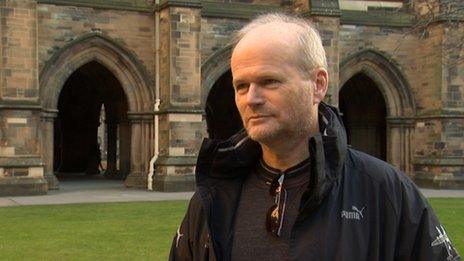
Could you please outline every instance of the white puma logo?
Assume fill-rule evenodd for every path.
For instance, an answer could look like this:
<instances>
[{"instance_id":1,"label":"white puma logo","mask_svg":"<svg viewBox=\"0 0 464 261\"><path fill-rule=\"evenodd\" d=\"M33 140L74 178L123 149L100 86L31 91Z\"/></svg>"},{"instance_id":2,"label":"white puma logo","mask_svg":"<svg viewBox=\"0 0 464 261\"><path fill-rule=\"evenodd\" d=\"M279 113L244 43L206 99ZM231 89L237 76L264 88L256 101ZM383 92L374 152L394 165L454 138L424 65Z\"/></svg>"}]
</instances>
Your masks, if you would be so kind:
<instances>
[{"instance_id":1,"label":"white puma logo","mask_svg":"<svg viewBox=\"0 0 464 261\"><path fill-rule=\"evenodd\" d=\"M358 210L356 206L352 206L352 210L353 210L357 212L361 215L361 218L363 218L363 216L362 212L364 211L365 207L364 207L360 210Z\"/></svg>"},{"instance_id":2,"label":"white puma logo","mask_svg":"<svg viewBox=\"0 0 464 261\"><path fill-rule=\"evenodd\" d=\"M353 207L350 209L354 211L350 211L342 210L341 213L341 218L347 219L351 219L360 220L364 218L363 213L363 212L365 208L364 206L360 211L356 206L351 206Z\"/></svg>"}]
</instances>

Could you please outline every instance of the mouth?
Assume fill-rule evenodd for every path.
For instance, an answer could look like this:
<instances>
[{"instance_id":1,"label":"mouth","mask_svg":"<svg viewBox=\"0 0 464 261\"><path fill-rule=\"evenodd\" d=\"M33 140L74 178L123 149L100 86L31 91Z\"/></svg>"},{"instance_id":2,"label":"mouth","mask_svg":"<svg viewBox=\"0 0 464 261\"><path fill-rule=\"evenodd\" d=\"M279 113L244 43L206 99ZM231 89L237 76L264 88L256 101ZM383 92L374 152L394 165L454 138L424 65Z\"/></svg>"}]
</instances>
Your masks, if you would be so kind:
<instances>
[{"instance_id":1,"label":"mouth","mask_svg":"<svg viewBox=\"0 0 464 261\"><path fill-rule=\"evenodd\" d=\"M271 115L252 115L254 116L250 116L249 119L258 118L270 117L269 116Z\"/></svg>"},{"instance_id":2,"label":"mouth","mask_svg":"<svg viewBox=\"0 0 464 261\"><path fill-rule=\"evenodd\" d=\"M271 117L268 115L255 115L257 116L252 116L248 118L248 121L260 120L266 118Z\"/></svg>"}]
</instances>

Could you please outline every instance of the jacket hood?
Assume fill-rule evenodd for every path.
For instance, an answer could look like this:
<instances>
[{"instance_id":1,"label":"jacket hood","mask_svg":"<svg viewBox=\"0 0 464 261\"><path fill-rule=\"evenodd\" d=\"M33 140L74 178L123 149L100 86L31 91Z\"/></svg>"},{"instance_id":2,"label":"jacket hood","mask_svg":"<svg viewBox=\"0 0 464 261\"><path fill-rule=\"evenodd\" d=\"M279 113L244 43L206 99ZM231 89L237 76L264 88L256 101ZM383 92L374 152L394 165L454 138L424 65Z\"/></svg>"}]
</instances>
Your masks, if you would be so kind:
<instances>
[{"instance_id":1,"label":"jacket hood","mask_svg":"<svg viewBox=\"0 0 464 261\"><path fill-rule=\"evenodd\" d=\"M247 134L245 130L242 130L226 140L204 139L198 158L196 170L196 181L198 186L212 185L215 180L228 179L235 178L241 175L247 174L255 165L261 155L261 148L258 142L251 139ZM320 132L309 139L308 146L310 153L312 168L312 176L310 186L314 192L323 192L326 181L332 181L337 179L344 162L347 148L345 130L337 109L322 102L319 106L319 118Z\"/></svg>"}]
</instances>

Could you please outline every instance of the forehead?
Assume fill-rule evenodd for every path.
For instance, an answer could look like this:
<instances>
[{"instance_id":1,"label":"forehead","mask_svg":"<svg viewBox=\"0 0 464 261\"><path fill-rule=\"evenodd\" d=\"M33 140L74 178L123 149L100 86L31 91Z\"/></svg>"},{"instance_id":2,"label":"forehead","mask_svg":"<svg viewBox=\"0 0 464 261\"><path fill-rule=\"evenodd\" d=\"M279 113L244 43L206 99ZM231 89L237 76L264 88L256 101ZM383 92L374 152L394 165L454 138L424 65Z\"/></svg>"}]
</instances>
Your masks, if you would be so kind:
<instances>
[{"instance_id":1,"label":"forehead","mask_svg":"<svg viewBox=\"0 0 464 261\"><path fill-rule=\"evenodd\" d=\"M248 32L241 38L237 44L235 49L253 44L264 43L279 43L290 47L296 43L297 37L297 33L296 33L299 28L292 24L278 23L268 23L270 24L261 25L252 29Z\"/></svg>"},{"instance_id":2,"label":"forehead","mask_svg":"<svg viewBox=\"0 0 464 261\"><path fill-rule=\"evenodd\" d=\"M294 37L285 37L285 35L279 34L273 31L269 32L268 30L260 30L258 31L253 31L247 34L236 46L233 51L231 59L231 65L232 73L244 67L268 65L295 65L298 59L296 46L294 42Z\"/></svg>"},{"instance_id":3,"label":"forehead","mask_svg":"<svg viewBox=\"0 0 464 261\"><path fill-rule=\"evenodd\" d=\"M258 45L254 45L234 50L231 60L231 66L232 70L240 68L244 66L250 66L262 64L288 63L293 60L293 55L289 55L289 51L285 48L273 45L263 44Z\"/></svg>"}]
</instances>

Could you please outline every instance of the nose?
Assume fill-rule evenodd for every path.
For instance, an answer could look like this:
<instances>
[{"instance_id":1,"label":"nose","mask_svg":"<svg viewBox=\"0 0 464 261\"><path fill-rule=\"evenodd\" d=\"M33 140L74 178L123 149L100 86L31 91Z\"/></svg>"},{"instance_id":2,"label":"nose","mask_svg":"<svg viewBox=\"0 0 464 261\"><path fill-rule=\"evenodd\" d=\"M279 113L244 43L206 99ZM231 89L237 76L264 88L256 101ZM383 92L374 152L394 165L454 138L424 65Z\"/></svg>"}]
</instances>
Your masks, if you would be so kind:
<instances>
[{"instance_id":1,"label":"nose","mask_svg":"<svg viewBox=\"0 0 464 261\"><path fill-rule=\"evenodd\" d=\"M255 106L259 105L264 104L264 98L262 94L262 88L261 88L257 85L253 83L251 83L247 93L246 98L247 104L251 106Z\"/></svg>"}]
</instances>

